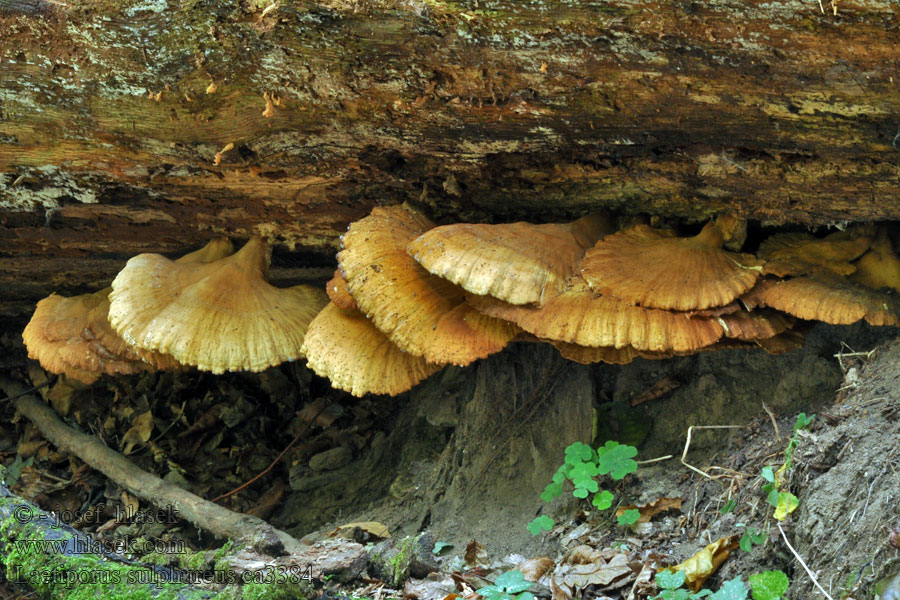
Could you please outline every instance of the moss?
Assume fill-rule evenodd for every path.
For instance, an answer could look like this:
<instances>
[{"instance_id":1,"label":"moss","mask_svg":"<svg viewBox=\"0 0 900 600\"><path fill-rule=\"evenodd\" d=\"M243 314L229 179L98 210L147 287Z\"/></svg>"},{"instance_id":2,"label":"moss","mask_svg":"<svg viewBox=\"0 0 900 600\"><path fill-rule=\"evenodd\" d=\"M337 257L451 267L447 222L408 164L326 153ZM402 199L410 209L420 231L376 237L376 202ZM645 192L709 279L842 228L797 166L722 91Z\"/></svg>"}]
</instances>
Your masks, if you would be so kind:
<instances>
[{"instance_id":1,"label":"moss","mask_svg":"<svg viewBox=\"0 0 900 600\"><path fill-rule=\"evenodd\" d=\"M12 515L0 522L0 530L5 544L4 553L0 558L9 580L29 586L44 598L74 600L95 600L98 596L112 600L177 599L208 598L210 594L191 590L188 586L178 583L165 583L158 587L149 585L156 580L156 574L148 569L115 563L90 554L74 556L50 551L30 542L58 542L63 544L75 537L63 531L57 537L47 538L36 523L18 524ZM22 504L12 498L0 503L0 508L5 504L11 508ZM47 517L35 511L33 517ZM15 542L29 542L28 544L19 544Z\"/></svg>"}]
</instances>

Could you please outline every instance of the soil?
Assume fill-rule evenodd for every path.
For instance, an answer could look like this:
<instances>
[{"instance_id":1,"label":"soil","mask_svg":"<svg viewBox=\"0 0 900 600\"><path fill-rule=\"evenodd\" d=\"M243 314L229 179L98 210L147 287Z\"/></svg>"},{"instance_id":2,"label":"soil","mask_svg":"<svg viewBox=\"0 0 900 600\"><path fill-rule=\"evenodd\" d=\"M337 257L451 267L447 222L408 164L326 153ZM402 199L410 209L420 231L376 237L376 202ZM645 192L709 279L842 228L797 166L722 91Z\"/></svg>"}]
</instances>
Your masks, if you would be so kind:
<instances>
[{"instance_id":1,"label":"soil","mask_svg":"<svg viewBox=\"0 0 900 600\"><path fill-rule=\"evenodd\" d=\"M799 507L780 527L832 597L871 598L875 582L894 576L900 552L887 541L898 520L897 430L900 426L900 343L891 329L818 326L808 332L805 348L774 357L759 350L731 350L665 360L637 360L626 366L581 365L563 360L551 346L521 343L470 368L449 368L402 397L356 399L335 391L298 363L256 374L209 375L190 372L104 380L90 389L72 389L58 383L43 392L59 413L82 428L95 431L113 447L124 448L137 415L150 409L155 423L149 443L136 446L129 457L139 465L210 498L231 490L264 469L296 435L301 440L273 472L223 503L233 509L255 514L311 543L346 522L378 521L387 525L395 540L427 530L431 539L453 545L442 553L445 570L455 567L471 539L482 543L489 557L515 565L510 555L558 557L580 542L602 549L627 545L633 553L665 565L680 562L714 540L753 528L769 533L766 542L749 553L737 549L705 586L714 589L730 578L773 569L785 570L791 580L790 599L815 597L811 581L785 544L762 488L761 468L780 465L798 412L818 415L801 434L785 487L801 499ZM664 497L682 498L682 507L629 529L617 525L611 511L590 511L588 502L565 496L548 505L539 497L574 440L602 442L608 438L639 446L638 460L674 456L642 467L612 488L617 503L638 505ZM14 419L8 404L0 437L0 457L7 467L33 457L11 489L48 509L80 511L99 503L121 505L121 490L74 459L57 453L27 424ZM100 538L143 535L152 539L184 539L194 550L220 546L186 524L150 531L133 524L114 527L85 524L82 529ZM689 425L732 425L738 428L694 431L686 462L712 476L706 477L679 462ZM542 513L555 518L556 528L536 538L524 526ZM10 360L9 371L22 377L21 362ZM721 512L733 500L733 510Z\"/></svg>"}]
</instances>

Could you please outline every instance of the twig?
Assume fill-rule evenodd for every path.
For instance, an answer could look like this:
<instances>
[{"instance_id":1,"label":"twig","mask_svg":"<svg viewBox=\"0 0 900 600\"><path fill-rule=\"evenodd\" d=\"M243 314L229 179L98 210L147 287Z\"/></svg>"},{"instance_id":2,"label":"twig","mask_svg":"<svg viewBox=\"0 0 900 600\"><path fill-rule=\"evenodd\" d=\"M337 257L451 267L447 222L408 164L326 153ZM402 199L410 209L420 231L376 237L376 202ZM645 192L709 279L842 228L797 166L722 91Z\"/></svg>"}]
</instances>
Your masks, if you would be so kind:
<instances>
[{"instance_id":1,"label":"twig","mask_svg":"<svg viewBox=\"0 0 900 600\"><path fill-rule=\"evenodd\" d=\"M707 473L687 463L685 459L690 446L692 435L692 431L695 429L715 429L736 428L740 428L743 426L731 425L715 425L713 426L689 426L687 434L686 441L681 458L681 463L685 466L692 470L709 479L713 479L713 477Z\"/></svg>"},{"instance_id":2,"label":"twig","mask_svg":"<svg viewBox=\"0 0 900 600\"><path fill-rule=\"evenodd\" d=\"M664 456L651 459L640 461L636 461L638 465L649 464L659 462L673 458L673 455L668 455Z\"/></svg>"},{"instance_id":3,"label":"twig","mask_svg":"<svg viewBox=\"0 0 900 600\"><path fill-rule=\"evenodd\" d=\"M139 468L122 455L107 447L94 437L84 434L64 424L50 407L24 391L20 385L0 376L0 386L8 395L19 397L15 402L17 410L31 421L41 432L45 438L60 449L77 457L135 495L164 510L171 508L176 516L186 520L218 537L240 540L264 554L301 553L303 546L297 539L256 517L234 512L208 501Z\"/></svg>"},{"instance_id":4,"label":"twig","mask_svg":"<svg viewBox=\"0 0 900 600\"><path fill-rule=\"evenodd\" d=\"M804 569L814 584L825 597L829 600L833 600L833 599L818 582L814 574L805 563L803 559L792 546L788 540L784 531L781 526L781 523L778 523L777 526L786 545Z\"/></svg>"},{"instance_id":5,"label":"twig","mask_svg":"<svg viewBox=\"0 0 900 600\"><path fill-rule=\"evenodd\" d=\"M28 389L22 391L15 394L2 399L0 402L4 402L18 398L24 395L48 386L55 382L58 377L56 376L52 376L40 384Z\"/></svg>"},{"instance_id":6,"label":"twig","mask_svg":"<svg viewBox=\"0 0 900 600\"><path fill-rule=\"evenodd\" d=\"M762 402L762 406L764 410L769 416L774 428L776 435L777 440L780 442L782 439L780 434L780 430L775 417L769 406L764 402Z\"/></svg>"}]
</instances>

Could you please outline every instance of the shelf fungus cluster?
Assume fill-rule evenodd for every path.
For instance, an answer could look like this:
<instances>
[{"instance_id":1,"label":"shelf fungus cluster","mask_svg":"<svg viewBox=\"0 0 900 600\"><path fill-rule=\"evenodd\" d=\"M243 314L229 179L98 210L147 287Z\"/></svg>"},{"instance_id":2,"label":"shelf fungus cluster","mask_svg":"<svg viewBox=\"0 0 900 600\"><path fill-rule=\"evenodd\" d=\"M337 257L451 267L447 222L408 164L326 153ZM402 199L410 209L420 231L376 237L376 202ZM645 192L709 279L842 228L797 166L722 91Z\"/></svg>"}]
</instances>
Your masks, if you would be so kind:
<instances>
[{"instance_id":1,"label":"shelf fungus cluster","mask_svg":"<svg viewBox=\"0 0 900 600\"><path fill-rule=\"evenodd\" d=\"M45 369L90 384L104 374L125 374L190 366L216 373L239 370L259 371L287 360L303 357L300 351L308 325L326 303L325 294L309 285L280 289L267 283L270 250L265 241L254 237L236 254L229 240L213 240L202 249L174 261L157 254L142 254L130 259L108 289L68 298L54 294L40 301L22 335L31 358L37 359Z\"/></svg>"},{"instance_id":2,"label":"shelf fungus cluster","mask_svg":"<svg viewBox=\"0 0 900 600\"><path fill-rule=\"evenodd\" d=\"M132 258L107 289L70 299L53 294L40 302L23 335L30 354L46 368L90 383L103 374L124 374L189 365L208 371L259 370L305 356L312 370L353 395L402 393L447 365L464 366L504 349L512 340L552 344L570 361L624 364L638 357L657 358L733 348L760 348L778 354L803 345L802 327L807 320L846 325L863 319L873 325L900 325L900 264L887 227L859 226L823 237L795 233L775 234L762 242L756 255L740 252L746 241L746 222L729 215L719 216L691 238L641 224L617 230L611 217L596 213L569 223L454 224L439 227L410 205L375 208L370 215L352 224L341 239L337 270L323 292L307 286L278 289L266 282L270 252L266 242L254 237L236 254L227 240L213 241L204 249L174 261L148 253Z\"/></svg>"},{"instance_id":3,"label":"shelf fungus cluster","mask_svg":"<svg viewBox=\"0 0 900 600\"><path fill-rule=\"evenodd\" d=\"M891 290L900 291L900 266L887 231L864 226L821 238L804 234L778 234L765 241L756 255L739 252L746 239L746 223L730 215L720 216L691 238L641 224L616 231L610 218L595 214L566 224L457 224L437 227L415 209L405 205L374 209L371 215L353 224L342 238L338 269L327 287L330 303L311 323L303 349L311 368L340 388L360 396L365 393L396 394L405 391L447 364L464 365L498 351L512 341L551 342L565 358L583 363L627 363L637 357L658 358L733 348L761 348L775 355L803 345L797 319L843 324L863 319L874 325L897 325L900 306Z\"/></svg>"}]
</instances>

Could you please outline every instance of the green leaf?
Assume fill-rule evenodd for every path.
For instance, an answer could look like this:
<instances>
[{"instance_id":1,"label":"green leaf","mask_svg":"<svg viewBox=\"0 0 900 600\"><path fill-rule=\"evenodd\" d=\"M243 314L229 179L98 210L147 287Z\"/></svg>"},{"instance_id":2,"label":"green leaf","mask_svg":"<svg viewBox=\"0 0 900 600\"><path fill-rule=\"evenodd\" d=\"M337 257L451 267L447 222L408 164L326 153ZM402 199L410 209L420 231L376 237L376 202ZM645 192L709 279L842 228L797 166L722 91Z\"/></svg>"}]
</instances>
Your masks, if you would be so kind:
<instances>
[{"instance_id":1,"label":"green leaf","mask_svg":"<svg viewBox=\"0 0 900 600\"><path fill-rule=\"evenodd\" d=\"M478 594L487 600L500 600L504 595L502 588L496 585L489 585L481 588L477 590Z\"/></svg>"},{"instance_id":2,"label":"green leaf","mask_svg":"<svg viewBox=\"0 0 900 600\"><path fill-rule=\"evenodd\" d=\"M548 502L561 495L562 491L562 483L557 483L553 482L555 483L548 484L545 489L541 494L540 497L543 501Z\"/></svg>"},{"instance_id":3,"label":"green leaf","mask_svg":"<svg viewBox=\"0 0 900 600\"><path fill-rule=\"evenodd\" d=\"M682 571L672 572L665 570L664 571L658 572L655 577L656 583L661 589L668 590L674 590L683 586L687 575Z\"/></svg>"},{"instance_id":4,"label":"green leaf","mask_svg":"<svg viewBox=\"0 0 900 600\"><path fill-rule=\"evenodd\" d=\"M552 478L552 482L555 483L562 484L566 478L567 473L565 471L565 466L567 465L562 465L557 471Z\"/></svg>"},{"instance_id":5,"label":"green leaf","mask_svg":"<svg viewBox=\"0 0 900 600\"><path fill-rule=\"evenodd\" d=\"M779 501L780 493L775 489L771 489L768 494L767 498L767 502L771 505L777 509L779 505Z\"/></svg>"},{"instance_id":6,"label":"green leaf","mask_svg":"<svg viewBox=\"0 0 900 600\"><path fill-rule=\"evenodd\" d=\"M453 544L445 542L439 541L435 543L432 552L435 555L439 555L445 548L452 547Z\"/></svg>"},{"instance_id":7,"label":"green leaf","mask_svg":"<svg viewBox=\"0 0 900 600\"><path fill-rule=\"evenodd\" d=\"M744 551L748 553L752 552L753 545L749 534L745 532L742 536L739 541L739 547Z\"/></svg>"},{"instance_id":8,"label":"green leaf","mask_svg":"<svg viewBox=\"0 0 900 600\"><path fill-rule=\"evenodd\" d=\"M531 582L525 581L523 573L519 569L514 569L498 576L495 580L494 585L503 589L506 593L515 594L526 591L532 586Z\"/></svg>"},{"instance_id":9,"label":"green leaf","mask_svg":"<svg viewBox=\"0 0 900 600\"><path fill-rule=\"evenodd\" d=\"M530 592L525 592L518 594L515 598L515 600L534 600L534 595Z\"/></svg>"},{"instance_id":10,"label":"green leaf","mask_svg":"<svg viewBox=\"0 0 900 600\"><path fill-rule=\"evenodd\" d=\"M640 511L636 509L631 509L624 511L624 513L618 517L618 521L619 525L625 526L634 524L639 520L640 516Z\"/></svg>"},{"instance_id":11,"label":"green leaf","mask_svg":"<svg viewBox=\"0 0 900 600\"><path fill-rule=\"evenodd\" d=\"M767 537L767 533L763 531L758 530L754 528L750 528L747 532L749 534L750 538L753 543L758 545L764 543Z\"/></svg>"},{"instance_id":12,"label":"green leaf","mask_svg":"<svg viewBox=\"0 0 900 600\"><path fill-rule=\"evenodd\" d=\"M535 536L540 535L542 531L550 531L555 524L553 519L545 515L537 517L527 525L527 530Z\"/></svg>"},{"instance_id":13,"label":"green leaf","mask_svg":"<svg viewBox=\"0 0 900 600\"><path fill-rule=\"evenodd\" d=\"M800 430L808 427L812 422L816 415L814 414L807 417L806 413L801 412L798 415L793 428L794 433Z\"/></svg>"},{"instance_id":14,"label":"green leaf","mask_svg":"<svg viewBox=\"0 0 900 600\"><path fill-rule=\"evenodd\" d=\"M603 491L596 494L595 495L592 501L593 506L594 506L600 510L605 510L611 507L614 496L612 493L607 490L603 490Z\"/></svg>"},{"instance_id":15,"label":"green leaf","mask_svg":"<svg viewBox=\"0 0 900 600\"><path fill-rule=\"evenodd\" d=\"M632 459L637 455L637 449L631 446L621 445L614 441L607 441L604 446L598 449L598 456L597 465L599 470L599 474L605 475L609 474L612 479L616 480L620 480L630 473L634 472L638 467L637 462Z\"/></svg>"},{"instance_id":16,"label":"green leaf","mask_svg":"<svg viewBox=\"0 0 900 600\"><path fill-rule=\"evenodd\" d=\"M785 593L790 585L790 581L785 573L779 570L767 571L749 576L749 581L752 591L752 596L754 600L779 600Z\"/></svg>"},{"instance_id":17,"label":"green leaf","mask_svg":"<svg viewBox=\"0 0 900 600\"><path fill-rule=\"evenodd\" d=\"M767 466L762 468L761 475L763 478L773 484L775 480L774 474L774 470L772 466Z\"/></svg>"},{"instance_id":18,"label":"green leaf","mask_svg":"<svg viewBox=\"0 0 900 600\"><path fill-rule=\"evenodd\" d=\"M588 488L582 487L577 487L573 492L573 496L577 498L586 498L589 494Z\"/></svg>"},{"instance_id":19,"label":"green leaf","mask_svg":"<svg viewBox=\"0 0 900 600\"><path fill-rule=\"evenodd\" d=\"M725 582L722 586L719 591L710 596L711 600L746 600L748 597L748 590L739 576L735 578Z\"/></svg>"},{"instance_id":20,"label":"green leaf","mask_svg":"<svg viewBox=\"0 0 900 600\"><path fill-rule=\"evenodd\" d=\"M593 459L594 453L593 449L588 445L581 442L575 442L567 447L565 451L565 462L574 465L583 462L590 461Z\"/></svg>"},{"instance_id":21,"label":"green leaf","mask_svg":"<svg viewBox=\"0 0 900 600\"><path fill-rule=\"evenodd\" d=\"M736 501L733 499L731 499L719 510L720 514L725 515L730 513L734 509L736 505Z\"/></svg>"}]
</instances>

